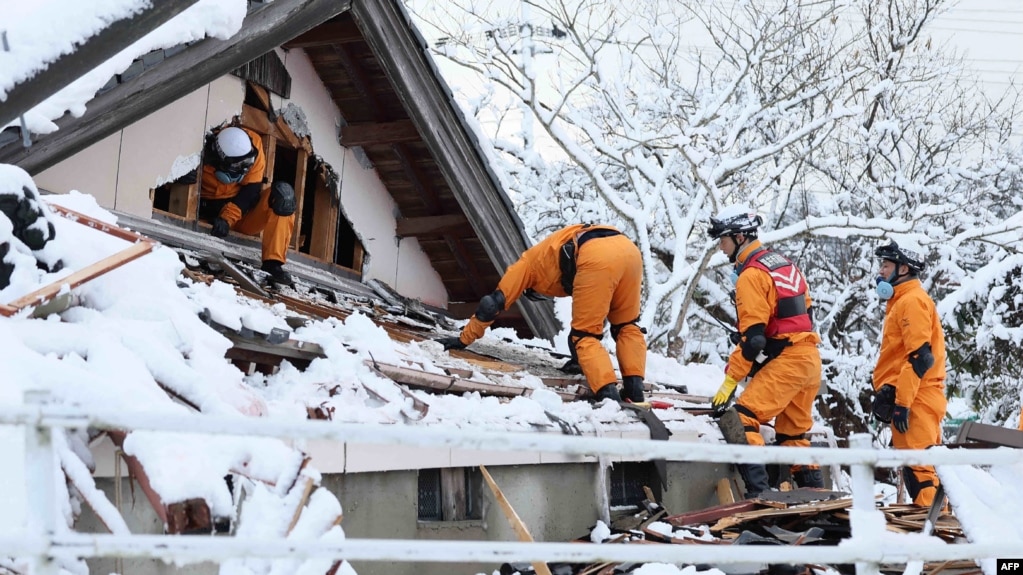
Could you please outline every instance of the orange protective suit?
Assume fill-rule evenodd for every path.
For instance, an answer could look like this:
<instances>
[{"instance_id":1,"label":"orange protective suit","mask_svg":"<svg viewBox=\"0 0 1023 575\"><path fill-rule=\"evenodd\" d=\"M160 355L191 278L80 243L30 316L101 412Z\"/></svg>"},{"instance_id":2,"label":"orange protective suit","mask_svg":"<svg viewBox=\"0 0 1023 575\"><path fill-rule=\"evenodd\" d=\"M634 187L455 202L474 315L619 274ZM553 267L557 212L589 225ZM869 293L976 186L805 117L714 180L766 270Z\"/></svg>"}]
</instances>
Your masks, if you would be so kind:
<instances>
[{"instance_id":1,"label":"orange protective suit","mask_svg":"<svg viewBox=\"0 0 1023 575\"><path fill-rule=\"evenodd\" d=\"M497 288L504 296L506 310L528 289L550 297L563 297L569 295L563 287L559 256L563 245L570 241L578 245L575 258L576 270L572 294L572 338L579 364L593 392L617 380L609 354L601 344L605 319L611 323L613 333L617 333L617 356L622 376L644 376L647 348L643 331L635 324L640 315L640 299L642 279L642 256L633 242L612 227L574 224L557 231L524 252L518 261L508 267ZM468 345L480 338L492 321L482 321L474 315L460 333L461 343ZM585 233L598 231L616 234L577 242Z\"/></svg>"},{"instance_id":2,"label":"orange protective suit","mask_svg":"<svg viewBox=\"0 0 1023 575\"><path fill-rule=\"evenodd\" d=\"M292 237L296 216L279 216L271 209L269 201L271 187L265 184L266 159L260 136L255 132L247 128L242 128L250 137L257 151L257 156L252 166L239 183L222 183L215 177L215 168L208 163L204 163L200 199L211 200L223 203L218 215L226 221L232 229L242 234L255 235L262 233L262 260L273 260L286 263L287 250ZM260 186L258 200L246 211L235 201L247 186L246 194L252 186Z\"/></svg>"},{"instance_id":3,"label":"orange protective suit","mask_svg":"<svg viewBox=\"0 0 1023 575\"><path fill-rule=\"evenodd\" d=\"M944 388L946 354L943 329L934 302L923 288L919 279L914 278L895 285L893 295L887 302L879 359L873 373L873 387L876 392L885 384L892 384L896 389L895 405L909 407L909 425L905 434L892 427L892 443L896 449L924 449L942 443L941 422L944 418L947 406ZM904 479L916 505L928 506L932 504L939 482L933 466L910 466L903 469ZM930 343L934 363L920 378L910 362L910 354L920 349L926 343Z\"/></svg>"},{"instance_id":4,"label":"orange protective suit","mask_svg":"<svg viewBox=\"0 0 1023 575\"><path fill-rule=\"evenodd\" d=\"M822 370L821 361L817 346L821 341L819 335L811 331L780 332L769 338L774 340L787 339L790 345L781 348L781 353L754 371L754 362L743 356L741 344L737 346L730 355L726 373L738 382L755 372L736 402L736 409L745 428L747 443L751 445L764 445L765 441L760 432L760 425L774 419L779 445L807 447L811 444L805 435L813 426L812 413L814 400L819 390ZM753 240L736 256L736 267L742 270L737 281L735 296L739 332L746 335L751 326L765 325L770 336L772 324L778 320L778 289L775 278L765 269L745 265L751 256L763 249L759 240ZM805 291L805 309L809 310L812 303L802 275L793 265L787 282L797 287L796 292ZM794 465L791 472L819 469L814 465Z\"/></svg>"}]
</instances>

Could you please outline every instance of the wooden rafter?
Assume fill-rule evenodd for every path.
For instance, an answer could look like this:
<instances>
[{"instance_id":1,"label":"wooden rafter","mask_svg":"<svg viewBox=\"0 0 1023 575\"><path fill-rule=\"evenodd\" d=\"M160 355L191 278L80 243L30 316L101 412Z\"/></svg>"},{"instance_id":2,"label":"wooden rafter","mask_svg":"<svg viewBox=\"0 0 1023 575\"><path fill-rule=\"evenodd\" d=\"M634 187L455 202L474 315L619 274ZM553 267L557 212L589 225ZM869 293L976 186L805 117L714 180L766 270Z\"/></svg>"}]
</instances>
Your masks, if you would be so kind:
<instances>
[{"instance_id":1,"label":"wooden rafter","mask_svg":"<svg viewBox=\"0 0 1023 575\"><path fill-rule=\"evenodd\" d=\"M421 140L417 129L411 120L404 119L390 122L380 122L353 124L346 125L341 128L340 142L342 146L349 147L406 142L413 142Z\"/></svg>"},{"instance_id":2,"label":"wooden rafter","mask_svg":"<svg viewBox=\"0 0 1023 575\"><path fill-rule=\"evenodd\" d=\"M382 114L381 107L372 89L371 83L362 67L356 62L347 45L341 44L332 44L333 51L337 55L353 86L363 99L363 103L370 108L374 120L383 120L384 118Z\"/></svg>"},{"instance_id":3,"label":"wooden rafter","mask_svg":"<svg viewBox=\"0 0 1023 575\"><path fill-rule=\"evenodd\" d=\"M437 216L441 214L441 206L439 197L435 189L424 184L425 179L418 168L409 160L410 156L405 145L400 143L392 145L392 150L408 179L423 201L429 214ZM481 272L459 238L451 234L444 234L443 238L453 256L455 261L465 276L476 298L480 298L490 292L490 288L483 285Z\"/></svg>"},{"instance_id":4,"label":"wooden rafter","mask_svg":"<svg viewBox=\"0 0 1023 575\"><path fill-rule=\"evenodd\" d=\"M473 232L468 220L463 214L450 214L446 215L405 218L398 218L396 232L397 237L408 237L441 236L448 234L471 237Z\"/></svg>"},{"instance_id":5,"label":"wooden rafter","mask_svg":"<svg viewBox=\"0 0 1023 575\"><path fill-rule=\"evenodd\" d=\"M343 18L327 22L312 29L287 42L282 46L286 49L319 47L328 45L358 42L363 40L362 35L354 21L348 18Z\"/></svg>"}]
</instances>

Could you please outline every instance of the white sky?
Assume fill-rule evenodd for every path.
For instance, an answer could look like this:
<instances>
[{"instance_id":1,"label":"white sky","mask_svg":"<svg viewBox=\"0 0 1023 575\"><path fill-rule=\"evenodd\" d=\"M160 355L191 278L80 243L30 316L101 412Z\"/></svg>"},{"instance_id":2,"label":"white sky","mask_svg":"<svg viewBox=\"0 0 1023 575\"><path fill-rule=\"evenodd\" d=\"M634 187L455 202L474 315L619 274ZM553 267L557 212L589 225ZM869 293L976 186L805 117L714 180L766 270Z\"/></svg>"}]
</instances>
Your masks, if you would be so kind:
<instances>
[{"instance_id":1,"label":"white sky","mask_svg":"<svg viewBox=\"0 0 1023 575\"><path fill-rule=\"evenodd\" d=\"M184 409L157 386L157 381L200 406L204 412L224 417L306 418L306 406L326 404L334 409L334 420L372 425L402 423L398 402L404 401L393 382L374 375L362 363L371 357L387 363L410 362L427 371L441 371L437 363L456 364L435 342L397 344L367 318L356 313L347 320L316 321L294 332L292 338L319 343L328 355L302 372L287 368L272 376L245 376L222 358L230 343L198 319L198 312L208 308L219 323L265 331L270 327L288 329L283 306L268 307L239 297L227 284L194 284L180 276L182 265L173 251L163 248L75 290L84 305L49 319L0 318L0 361L4 366L3 403L17 402L22 390L45 389L60 403L162 413L180 412ZM277 440L194 436L169 440L165 434L138 432L131 435L124 448L143 462L159 492L173 499L204 496L216 513L230 513L231 501L222 479L230 468L245 464L256 477L271 479L291 473L298 453ZM0 54L0 96L108 21L143 5L143 0L49 0L45 2L0 1L0 31L7 31L12 52ZM564 403L538 379L524 374L520 383L538 390L532 397L503 402L473 394L436 396L415 392L431 404L429 415L417 425L526 431L536 423L549 424L545 409L589 432L596 426L639 429L643 425L613 404L594 409L586 402ZM51 98L25 116L32 130L45 133L65 110L80 114L95 91L141 53L209 35L227 37L240 27L245 0L201 0L196 6ZM1023 468L994 470L990 476L961 468L941 467L961 519L978 541L1017 537L1023 546L1023 529L1017 519L1023 515ZM56 221L57 238L47 249L46 258L60 257L67 266L58 274L39 273L28 250L11 236L10 222L0 216L0 241L11 241L16 248L6 260L20 263L11 286L0 291L4 303L124 248L126 243L62 219ZM647 380L685 383L693 394L712 395L721 380L720 366L686 365L651 353ZM266 494L254 497L238 533L261 534L259 526L280 522L278 500ZM708 418L689 416L680 410L664 410L670 429L692 429L706 441L720 441L716 427ZM9 479L0 485L0 508L24 509L24 491L19 493L17 459L3 462ZM73 193L50 200L108 221L116 220L89 196ZM0 164L0 194L35 186L22 170ZM327 494L313 499L310 521L341 512L337 501ZM23 531L24 514L0 513L0 535ZM889 533L882 536L893 546L933 545L935 540ZM221 573L265 572L251 563L226 563ZM636 573L658 575L684 572L672 566L648 565ZM345 535L339 526L328 531L309 529L309 536L332 540ZM484 341L494 343L515 335L508 330L494 330ZM367 385L395 402L382 405L366 391ZM203 461L201 465L180 466L179 456ZM338 385L341 393L331 397L327 390ZM984 482L981 494L973 487Z\"/></svg>"}]
</instances>

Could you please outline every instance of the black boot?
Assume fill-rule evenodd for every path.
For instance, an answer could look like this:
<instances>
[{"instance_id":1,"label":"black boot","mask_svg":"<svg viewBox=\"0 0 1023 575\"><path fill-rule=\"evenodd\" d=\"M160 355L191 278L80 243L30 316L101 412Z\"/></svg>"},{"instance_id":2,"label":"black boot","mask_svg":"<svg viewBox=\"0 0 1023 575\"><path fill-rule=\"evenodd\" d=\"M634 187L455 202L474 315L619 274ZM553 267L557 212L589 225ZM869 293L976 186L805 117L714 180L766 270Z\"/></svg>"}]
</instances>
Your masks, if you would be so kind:
<instances>
[{"instance_id":1,"label":"black boot","mask_svg":"<svg viewBox=\"0 0 1023 575\"><path fill-rule=\"evenodd\" d=\"M824 488L824 483L822 471L819 467L808 468L804 467L791 473L794 480L799 487L814 488Z\"/></svg>"},{"instance_id":2,"label":"black boot","mask_svg":"<svg viewBox=\"0 0 1023 575\"><path fill-rule=\"evenodd\" d=\"M623 398L634 403L641 403L645 401L643 387L643 378L640 376L624 376L622 392Z\"/></svg>"},{"instance_id":3,"label":"black boot","mask_svg":"<svg viewBox=\"0 0 1023 575\"><path fill-rule=\"evenodd\" d=\"M737 464L738 470L745 484L745 498L750 499L758 497L761 493L770 490L770 486L768 480L768 475L765 464Z\"/></svg>"},{"instance_id":4,"label":"black boot","mask_svg":"<svg viewBox=\"0 0 1023 575\"><path fill-rule=\"evenodd\" d=\"M610 399L616 402L621 402L621 397L616 383L610 383L599 389L595 394L595 400L600 401L604 399Z\"/></svg>"},{"instance_id":5,"label":"black boot","mask_svg":"<svg viewBox=\"0 0 1023 575\"><path fill-rule=\"evenodd\" d=\"M748 443L746 437L745 428L734 406L727 409L722 412L717 421L723 437L728 444L735 444L742 445Z\"/></svg>"},{"instance_id":6,"label":"black boot","mask_svg":"<svg viewBox=\"0 0 1023 575\"><path fill-rule=\"evenodd\" d=\"M264 260L262 264L261 270L269 274L271 281L278 285L294 286L293 280L289 273L283 269L283 263L275 260Z\"/></svg>"}]
</instances>

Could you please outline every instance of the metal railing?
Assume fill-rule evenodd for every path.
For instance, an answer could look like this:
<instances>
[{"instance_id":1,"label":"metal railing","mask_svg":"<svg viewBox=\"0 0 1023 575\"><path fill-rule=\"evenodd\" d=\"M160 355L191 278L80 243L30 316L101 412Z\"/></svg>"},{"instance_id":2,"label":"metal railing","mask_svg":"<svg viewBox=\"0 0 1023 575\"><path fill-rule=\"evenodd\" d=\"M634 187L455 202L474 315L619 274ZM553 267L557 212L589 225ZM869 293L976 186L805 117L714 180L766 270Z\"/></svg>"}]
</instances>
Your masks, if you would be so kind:
<instances>
[{"instance_id":1,"label":"metal railing","mask_svg":"<svg viewBox=\"0 0 1023 575\"><path fill-rule=\"evenodd\" d=\"M850 437L850 448L805 448L732 445L570 436L522 432L464 431L418 426L383 426L307 420L284 421L239 417L89 411L40 403L39 397L26 396L27 405L0 408L0 424L25 427L26 475L30 523L24 536L0 537L0 556L34 557L35 574L58 574L57 557L153 558L183 563L241 558L340 559L355 561L441 562L659 562L677 564L793 564L856 564L858 575L879 574L879 565L1004 557L1018 554L1018 542L905 546L879 536L887 528L883 514L874 504L874 468L910 465L1007 465L1023 462L1023 450L1006 449L932 450L880 450L873 448L866 433ZM352 443L458 448L495 451L539 451L565 454L718 463L788 463L850 466L853 504L850 511L851 537L834 546L581 545L570 543L356 539L334 542L169 535L118 535L57 532L55 461L52 438L54 428L81 429L85 428L162 431L167 432L329 440Z\"/></svg>"}]
</instances>

